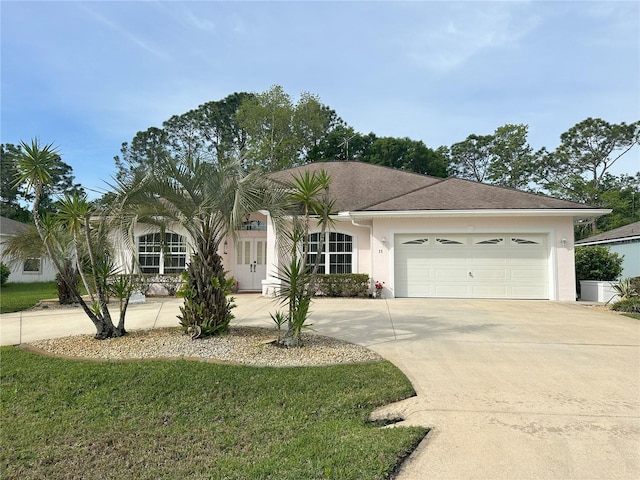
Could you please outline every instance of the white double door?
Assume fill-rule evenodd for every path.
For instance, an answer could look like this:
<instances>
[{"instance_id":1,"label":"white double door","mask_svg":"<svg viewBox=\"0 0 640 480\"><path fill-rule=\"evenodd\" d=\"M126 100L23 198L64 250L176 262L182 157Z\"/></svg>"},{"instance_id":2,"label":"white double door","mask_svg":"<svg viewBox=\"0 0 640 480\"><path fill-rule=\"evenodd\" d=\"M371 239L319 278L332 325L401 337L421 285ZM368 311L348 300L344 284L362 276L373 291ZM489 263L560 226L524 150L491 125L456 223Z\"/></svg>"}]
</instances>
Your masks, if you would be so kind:
<instances>
[{"instance_id":1,"label":"white double door","mask_svg":"<svg viewBox=\"0 0 640 480\"><path fill-rule=\"evenodd\" d=\"M247 238L238 240L236 244L234 276L238 282L239 291L262 291L262 282L266 277L266 262L267 242L266 238Z\"/></svg>"}]
</instances>

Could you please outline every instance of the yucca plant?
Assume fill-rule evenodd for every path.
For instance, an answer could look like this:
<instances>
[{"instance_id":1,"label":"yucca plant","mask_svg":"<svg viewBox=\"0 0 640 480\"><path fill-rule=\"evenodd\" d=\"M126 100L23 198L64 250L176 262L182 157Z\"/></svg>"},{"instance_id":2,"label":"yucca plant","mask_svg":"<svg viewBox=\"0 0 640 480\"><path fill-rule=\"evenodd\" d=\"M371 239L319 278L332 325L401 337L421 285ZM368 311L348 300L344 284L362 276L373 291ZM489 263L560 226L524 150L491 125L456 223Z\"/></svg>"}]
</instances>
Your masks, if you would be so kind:
<instances>
[{"instance_id":1,"label":"yucca plant","mask_svg":"<svg viewBox=\"0 0 640 480\"><path fill-rule=\"evenodd\" d=\"M613 284L612 288L621 300L626 300L634 297L638 297L640 293L636 290L635 286L632 282L630 278L620 280L617 284Z\"/></svg>"}]
</instances>

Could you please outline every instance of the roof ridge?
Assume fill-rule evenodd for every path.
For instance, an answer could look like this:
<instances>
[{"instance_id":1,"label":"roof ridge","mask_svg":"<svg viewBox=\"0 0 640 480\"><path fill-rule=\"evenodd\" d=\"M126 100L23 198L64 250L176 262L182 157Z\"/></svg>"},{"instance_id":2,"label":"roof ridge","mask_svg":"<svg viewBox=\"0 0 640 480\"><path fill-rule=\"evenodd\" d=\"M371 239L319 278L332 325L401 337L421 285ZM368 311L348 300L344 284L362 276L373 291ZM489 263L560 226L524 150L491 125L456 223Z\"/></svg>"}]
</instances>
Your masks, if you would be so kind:
<instances>
[{"instance_id":1,"label":"roof ridge","mask_svg":"<svg viewBox=\"0 0 640 480\"><path fill-rule=\"evenodd\" d=\"M459 180L477 185L481 185L485 186L518 193L522 194L526 194L538 197L561 201L570 203L578 205L586 206L596 208L604 208L600 206L595 206L584 203L574 201L556 197L542 193L523 190L517 188L476 181L475 180L457 177L447 177L452 179Z\"/></svg>"},{"instance_id":2,"label":"roof ridge","mask_svg":"<svg viewBox=\"0 0 640 480\"><path fill-rule=\"evenodd\" d=\"M414 193L440 184L441 183L455 177L449 177L443 178L427 176L430 178L437 179L434 183L416 188L412 190L388 198L359 208L361 210L365 210L373 207L379 204L397 199ZM414 172L404 172L407 173L416 173ZM422 175L421 173L416 175Z\"/></svg>"}]
</instances>

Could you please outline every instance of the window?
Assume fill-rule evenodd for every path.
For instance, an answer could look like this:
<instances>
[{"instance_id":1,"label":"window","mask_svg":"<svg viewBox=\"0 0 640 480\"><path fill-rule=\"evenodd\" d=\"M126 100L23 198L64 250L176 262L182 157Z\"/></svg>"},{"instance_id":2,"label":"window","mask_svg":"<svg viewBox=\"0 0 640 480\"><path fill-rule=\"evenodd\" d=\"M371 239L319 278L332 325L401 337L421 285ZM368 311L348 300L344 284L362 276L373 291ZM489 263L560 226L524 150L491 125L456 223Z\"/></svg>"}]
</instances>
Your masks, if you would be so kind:
<instances>
[{"instance_id":1,"label":"window","mask_svg":"<svg viewBox=\"0 0 640 480\"><path fill-rule=\"evenodd\" d=\"M330 232L327 236L324 246L324 253L321 255L318 273L325 274L323 273L341 274L352 273L353 249L353 239L350 235L334 232ZM309 254L307 260L307 264L311 266L314 264L319 246L320 233L315 233L310 235Z\"/></svg>"},{"instance_id":2,"label":"window","mask_svg":"<svg viewBox=\"0 0 640 480\"><path fill-rule=\"evenodd\" d=\"M183 236L173 233L164 233L164 242L161 241L162 238L160 233L154 233L145 235L139 237L138 248L138 259L142 273L152 273L165 274L180 273L185 269L186 261L186 244Z\"/></svg>"},{"instance_id":3,"label":"window","mask_svg":"<svg viewBox=\"0 0 640 480\"><path fill-rule=\"evenodd\" d=\"M436 238L436 242L443 245L462 245L463 243L457 240L450 239L446 238Z\"/></svg>"},{"instance_id":4,"label":"window","mask_svg":"<svg viewBox=\"0 0 640 480\"><path fill-rule=\"evenodd\" d=\"M478 241L474 244L479 245L493 245L502 244L504 240L503 238L491 238L493 239L489 239Z\"/></svg>"},{"instance_id":5,"label":"window","mask_svg":"<svg viewBox=\"0 0 640 480\"><path fill-rule=\"evenodd\" d=\"M403 241L403 245L418 245L427 244L429 240L427 239L429 238L423 238L419 239L416 239L404 242Z\"/></svg>"},{"instance_id":6,"label":"window","mask_svg":"<svg viewBox=\"0 0 640 480\"><path fill-rule=\"evenodd\" d=\"M23 266L23 273L40 273L41 271L41 259L39 258L29 258L24 261Z\"/></svg>"},{"instance_id":7,"label":"window","mask_svg":"<svg viewBox=\"0 0 640 480\"><path fill-rule=\"evenodd\" d=\"M529 244L535 244L537 245L541 243L539 242L531 239L525 238L511 238L512 242L516 244L522 245Z\"/></svg>"}]
</instances>

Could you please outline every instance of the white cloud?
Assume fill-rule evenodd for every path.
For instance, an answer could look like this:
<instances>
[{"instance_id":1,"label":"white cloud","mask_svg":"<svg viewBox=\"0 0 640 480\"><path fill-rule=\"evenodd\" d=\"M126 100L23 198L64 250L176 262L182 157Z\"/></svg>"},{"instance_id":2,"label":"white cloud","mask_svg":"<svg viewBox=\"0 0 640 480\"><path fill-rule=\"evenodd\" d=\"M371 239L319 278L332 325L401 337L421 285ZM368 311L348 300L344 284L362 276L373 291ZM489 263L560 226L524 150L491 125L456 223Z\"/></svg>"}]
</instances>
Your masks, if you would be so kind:
<instances>
[{"instance_id":1,"label":"white cloud","mask_svg":"<svg viewBox=\"0 0 640 480\"><path fill-rule=\"evenodd\" d=\"M409 33L405 42L408 57L419 65L440 72L447 72L462 66L475 55L490 49L513 48L540 23L540 18L523 11L526 5L517 3L467 3L449 6L426 19L419 27L420 31Z\"/></svg>"},{"instance_id":2,"label":"white cloud","mask_svg":"<svg viewBox=\"0 0 640 480\"><path fill-rule=\"evenodd\" d=\"M84 3L78 3L78 6L94 17L98 21L115 31L123 38L149 53L161 59L167 60L168 56L162 51L153 47L138 36L125 29L105 16L90 8Z\"/></svg>"}]
</instances>

